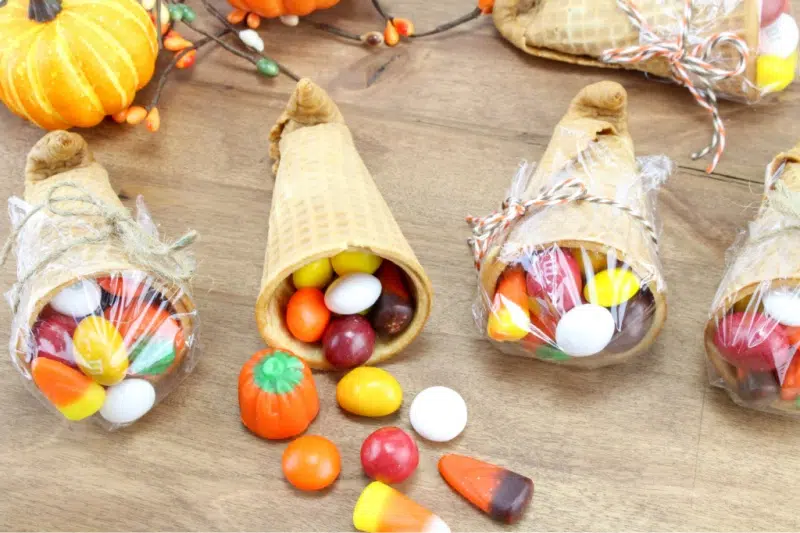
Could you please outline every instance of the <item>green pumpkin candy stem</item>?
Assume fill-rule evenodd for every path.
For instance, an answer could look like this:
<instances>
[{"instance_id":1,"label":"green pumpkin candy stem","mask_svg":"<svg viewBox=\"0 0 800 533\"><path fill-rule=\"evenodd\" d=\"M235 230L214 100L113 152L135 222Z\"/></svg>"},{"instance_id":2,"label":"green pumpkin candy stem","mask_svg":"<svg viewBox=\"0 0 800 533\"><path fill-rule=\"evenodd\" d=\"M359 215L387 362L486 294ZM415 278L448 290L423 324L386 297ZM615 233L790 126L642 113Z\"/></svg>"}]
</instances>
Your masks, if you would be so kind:
<instances>
[{"instance_id":1,"label":"green pumpkin candy stem","mask_svg":"<svg viewBox=\"0 0 800 533\"><path fill-rule=\"evenodd\" d=\"M28 7L28 18L33 21L41 23L49 22L55 19L62 9L61 0L30 0Z\"/></svg>"},{"instance_id":2,"label":"green pumpkin candy stem","mask_svg":"<svg viewBox=\"0 0 800 533\"><path fill-rule=\"evenodd\" d=\"M285 352L277 351L270 355L265 356L258 365L254 374L255 381L259 388L269 393L276 394L286 394L292 392L303 379L303 365L301 361Z\"/></svg>"}]
</instances>

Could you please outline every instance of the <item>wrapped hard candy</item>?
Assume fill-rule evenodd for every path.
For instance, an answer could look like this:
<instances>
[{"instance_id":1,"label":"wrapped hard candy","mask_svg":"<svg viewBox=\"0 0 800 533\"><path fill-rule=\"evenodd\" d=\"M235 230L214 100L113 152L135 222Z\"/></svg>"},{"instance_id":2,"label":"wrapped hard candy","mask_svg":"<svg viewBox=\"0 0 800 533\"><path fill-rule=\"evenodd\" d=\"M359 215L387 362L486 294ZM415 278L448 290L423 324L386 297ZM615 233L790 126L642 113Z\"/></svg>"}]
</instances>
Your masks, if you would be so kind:
<instances>
[{"instance_id":1,"label":"wrapped hard candy","mask_svg":"<svg viewBox=\"0 0 800 533\"><path fill-rule=\"evenodd\" d=\"M778 361L787 361L791 354L791 349L785 328L772 319L760 313L733 313L724 317L719 321L713 341L723 358L735 367L753 371L768 371L775 370Z\"/></svg>"}]
</instances>

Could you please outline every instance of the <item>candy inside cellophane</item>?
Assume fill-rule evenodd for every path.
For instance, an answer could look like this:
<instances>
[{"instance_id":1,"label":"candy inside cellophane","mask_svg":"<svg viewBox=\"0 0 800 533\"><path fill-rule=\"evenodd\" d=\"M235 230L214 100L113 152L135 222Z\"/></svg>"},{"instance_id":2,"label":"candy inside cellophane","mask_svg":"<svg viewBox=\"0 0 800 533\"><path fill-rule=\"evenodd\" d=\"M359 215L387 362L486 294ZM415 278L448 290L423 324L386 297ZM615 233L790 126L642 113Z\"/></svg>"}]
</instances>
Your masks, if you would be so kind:
<instances>
[{"instance_id":1,"label":"candy inside cellophane","mask_svg":"<svg viewBox=\"0 0 800 533\"><path fill-rule=\"evenodd\" d=\"M145 271L126 269L75 275L71 282L57 288L42 301L32 303L30 291L24 290L12 323L11 350L12 359L34 393L49 407L71 421L92 420L111 430L128 426L148 413L194 367L197 329L197 314L190 297L180 284L167 281ZM54 224L52 218L38 214L25 227L18 240L18 273L24 272L36 262L33 253L44 255L54 251L43 242L56 246L58 232L69 232L62 223ZM15 197L9 203L12 224L17 225L31 207ZM140 198L137 222L155 237L158 232ZM46 266L47 271L78 268L55 259ZM13 295L8 293L9 302L13 304ZM30 316L25 309L36 309Z\"/></svg>"}]
</instances>

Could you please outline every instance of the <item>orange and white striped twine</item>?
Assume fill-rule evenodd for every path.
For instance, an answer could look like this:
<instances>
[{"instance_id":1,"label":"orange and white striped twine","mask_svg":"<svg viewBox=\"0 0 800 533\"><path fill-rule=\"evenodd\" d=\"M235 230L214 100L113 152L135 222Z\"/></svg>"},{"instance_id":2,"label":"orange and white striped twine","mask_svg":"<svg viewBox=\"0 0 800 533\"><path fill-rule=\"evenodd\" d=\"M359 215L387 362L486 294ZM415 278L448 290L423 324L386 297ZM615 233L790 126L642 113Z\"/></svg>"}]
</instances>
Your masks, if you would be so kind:
<instances>
[{"instance_id":1,"label":"orange and white striped twine","mask_svg":"<svg viewBox=\"0 0 800 533\"><path fill-rule=\"evenodd\" d=\"M694 47L690 47L689 32L692 15L692 0L685 0L680 23L680 30L674 40L666 40L654 32L643 18L632 0L617 0L617 6L626 13L631 23L639 32L645 44L607 50L601 56L602 61L610 63L637 63L660 57L665 59L669 62L674 80L689 90L699 105L708 111L712 118L714 130L710 144L701 150L692 154L692 160L704 157L713 151L714 155L706 170L709 174L715 169L725 149L726 143L726 128L719 114L718 103L714 85L720 81L738 76L745 71L750 51L745 40L732 32L715 33ZM717 47L726 44L730 45L738 57L734 67L727 69L716 66L711 62L710 56Z\"/></svg>"},{"instance_id":2,"label":"orange and white striped twine","mask_svg":"<svg viewBox=\"0 0 800 533\"><path fill-rule=\"evenodd\" d=\"M589 202L614 207L626 213L642 224L654 245L658 247L658 238L656 230L647 218L630 207L614 200L590 194L584 182L576 178L568 178L543 191L536 197L523 202L516 198L510 197L503 202L501 210L484 217L467 216L466 221L471 226L473 235L467 240L473 251L476 270L480 270L482 262L496 238L506 232L514 222L532 211L573 202Z\"/></svg>"}]
</instances>

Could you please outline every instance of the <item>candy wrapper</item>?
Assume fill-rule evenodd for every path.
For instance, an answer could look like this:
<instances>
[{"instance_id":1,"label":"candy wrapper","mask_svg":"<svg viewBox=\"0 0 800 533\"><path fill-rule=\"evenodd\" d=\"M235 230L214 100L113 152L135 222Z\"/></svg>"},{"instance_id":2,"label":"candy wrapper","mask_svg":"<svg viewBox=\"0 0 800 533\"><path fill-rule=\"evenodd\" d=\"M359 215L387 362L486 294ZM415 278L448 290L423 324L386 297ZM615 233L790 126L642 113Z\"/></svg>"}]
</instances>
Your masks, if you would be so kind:
<instances>
[{"instance_id":1,"label":"candy wrapper","mask_svg":"<svg viewBox=\"0 0 800 533\"><path fill-rule=\"evenodd\" d=\"M782 91L794 80L797 67L798 26L790 11L790 0L605 0L496 0L493 15L496 27L513 44L532 55L581 65L628 68L671 79L688 88L696 99L712 116L715 132L710 145L693 156L702 157L711 152L715 155L708 170L713 170L725 147L725 130L717 110L717 97L724 97L753 103L766 94Z\"/></svg>"},{"instance_id":2,"label":"candy wrapper","mask_svg":"<svg viewBox=\"0 0 800 533\"><path fill-rule=\"evenodd\" d=\"M404 349L422 330L430 312L433 294L430 281L400 229L356 149L349 129L336 105L325 91L305 78L299 82L284 112L271 132L271 152L276 178L269 221L269 232L260 294L256 306L256 317L260 332L269 345L289 350L317 369L347 368L384 361Z\"/></svg>"},{"instance_id":3,"label":"candy wrapper","mask_svg":"<svg viewBox=\"0 0 800 533\"><path fill-rule=\"evenodd\" d=\"M655 340L666 318L666 289L659 260L655 222L655 192L672 170L672 162L662 155L637 159L627 125L627 96L623 87L610 81L587 86L573 100L569 109L556 128L539 166L522 165L501 211L483 218L467 217L473 228L472 244L479 280L479 298L473 308L479 330L508 353L574 366L592 368L617 363L644 352Z\"/></svg>"},{"instance_id":4,"label":"candy wrapper","mask_svg":"<svg viewBox=\"0 0 800 533\"><path fill-rule=\"evenodd\" d=\"M800 143L788 152L779 155L767 166L764 198L756 219L752 221L728 253L728 267L718 289L705 330L705 343L712 384L726 389L734 401L741 405L778 413L800 415L800 356L796 355L800 340L800 255L795 253L800 225Z\"/></svg>"},{"instance_id":5,"label":"candy wrapper","mask_svg":"<svg viewBox=\"0 0 800 533\"><path fill-rule=\"evenodd\" d=\"M171 244L161 242L142 200L138 198L138 216L134 219L111 188L106 170L95 161L84 139L76 133L57 131L44 136L29 153L26 166L24 199L13 197L9 200L9 210L14 230L4 249L4 261L16 243L17 283L5 294L13 312L9 349L12 359L33 392L55 411L72 421L91 419L110 429L125 427L145 415L193 368L198 322L189 286L195 263L184 249L196 238L193 231Z\"/></svg>"}]
</instances>

